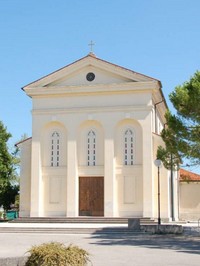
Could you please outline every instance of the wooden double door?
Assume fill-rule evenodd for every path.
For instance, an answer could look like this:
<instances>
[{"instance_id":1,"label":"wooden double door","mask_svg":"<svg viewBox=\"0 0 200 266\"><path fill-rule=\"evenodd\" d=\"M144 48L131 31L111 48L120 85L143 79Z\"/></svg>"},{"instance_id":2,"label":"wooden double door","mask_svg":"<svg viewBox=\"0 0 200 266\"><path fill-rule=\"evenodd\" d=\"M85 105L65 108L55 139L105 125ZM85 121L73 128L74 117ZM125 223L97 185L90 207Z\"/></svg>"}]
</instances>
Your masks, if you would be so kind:
<instances>
[{"instance_id":1,"label":"wooden double door","mask_svg":"<svg viewBox=\"0 0 200 266\"><path fill-rule=\"evenodd\" d=\"M79 216L104 216L104 177L79 177Z\"/></svg>"}]
</instances>

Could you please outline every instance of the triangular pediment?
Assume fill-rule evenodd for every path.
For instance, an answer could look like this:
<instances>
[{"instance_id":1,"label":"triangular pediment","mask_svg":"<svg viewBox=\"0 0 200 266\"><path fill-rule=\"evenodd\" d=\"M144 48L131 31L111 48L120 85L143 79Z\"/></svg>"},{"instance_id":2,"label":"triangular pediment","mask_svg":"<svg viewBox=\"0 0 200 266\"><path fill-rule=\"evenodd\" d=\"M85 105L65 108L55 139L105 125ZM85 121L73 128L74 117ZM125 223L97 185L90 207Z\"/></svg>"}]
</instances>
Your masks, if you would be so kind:
<instances>
[{"instance_id":1,"label":"triangular pediment","mask_svg":"<svg viewBox=\"0 0 200 266\"><path fill-rule=\"evenodd\" d=\"M55 87L78 86L83 86L99 84L116 84L134 82L144 82L157 81L157 80L136 72L130 70L108 62L98 58L94 54L90 54L85 57L52 73L36 81L31 83L23 88L24 90L27 88L48 87L46 88ZM92 80L87 78L88 73L93 73Z\"/></svg>"},{"instance_id":2,"label":"triangular pediment","mask_svg":"<svg viewBox=\"0 0 200 266\"><path fill-rule=\"evenodd\" d=\"M74 86L102 84L121 83L127 82L131 82L134 81L129 78L124 77L118 74L113 73L109 71L105 71L105 70L100 68L93 65L87 65L71 73L66 73L63 77L56 79L52 82L49 83L45 85L46 87L57 86Z\"/></svg>"}]
</instances>

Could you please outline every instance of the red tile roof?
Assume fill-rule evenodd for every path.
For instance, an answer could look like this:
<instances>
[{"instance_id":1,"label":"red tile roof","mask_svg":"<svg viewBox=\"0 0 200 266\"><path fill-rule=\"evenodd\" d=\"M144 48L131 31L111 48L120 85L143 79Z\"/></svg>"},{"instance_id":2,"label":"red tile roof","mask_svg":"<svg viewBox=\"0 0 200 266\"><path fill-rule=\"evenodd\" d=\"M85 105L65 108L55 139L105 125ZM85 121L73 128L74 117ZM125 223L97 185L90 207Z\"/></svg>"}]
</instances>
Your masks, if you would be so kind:
<instances>
[{"instance_id":1,"label":"red tile roof","mask_svg":"<svg viewBox=\"0 0 200 266\"><path fill-rule=\"evenodd\" d=\"M180 169L179 175L181 183L182 182L191 182L200 181L200 175L183 169Z\"/></svg>"}]
</instances>

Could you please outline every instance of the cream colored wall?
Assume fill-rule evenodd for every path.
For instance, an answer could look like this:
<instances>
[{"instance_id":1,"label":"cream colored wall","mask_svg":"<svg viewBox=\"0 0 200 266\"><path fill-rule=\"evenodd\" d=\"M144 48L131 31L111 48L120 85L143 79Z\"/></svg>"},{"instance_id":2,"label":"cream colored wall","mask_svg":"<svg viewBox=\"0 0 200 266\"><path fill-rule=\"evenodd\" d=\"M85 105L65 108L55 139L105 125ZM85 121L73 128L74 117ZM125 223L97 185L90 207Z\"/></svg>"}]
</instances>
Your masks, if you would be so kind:
<instances>
[{"instance_id":1,"label":"cream colored wall","mask_svg":"<svg viewBox=\"0 0 200 266\"><path fill-rule=\"evenodd\" d=\"M67 175L66 169L60 168L62 169L48 169L48 171L44 172L43 171L44 189L44 213L43 211L44 216L51 216L49 217L58 216L66 216L67 191L66 177Z\"/></svg>"},{"instance_id":2,"label":"cream colored wall","mask_svg":"<svg viewBox=\"0 0 200 266\"><path fill-rule=\"evenodd\" d=\"M131 118L126 118L125 116L125 118L118 122L118 123L115 128L115 151L116 165L121 166L124 164L124 157L123 148L124 141L123 137L125 132L127 129L131 129L133 131L134 137L134 165L141 165L142 163L142 129L139 123L135 119Z\"/></svg>"},{"instance_id":3,"label":"cream colored wall","mask_svg":"<svg viewBox=\"0 0 200 266\"><path fill-rule=\"evenodd\" d=\"M153 92L159 98L158 82L147 77L117 67L111 64L93 61L94 65L90 64L85 65L84 60L80 62L78 69L74 64L69 67L44 78L24 88L28 95L32 96L33 104L32 116L33 120L32 152L31 159L31 190L30 216L78 216L78 188L79 176L104 176L104 216L144 216L153 217L155 213L155 182L154 178L155 170L153 164L155 149L153 143L152 134L154 127L152 96ZM49 139L53 130L57 130L61 133L62 146L61 167L50 167L50 156ZM135 135L134 166L124 166L123 161L123 134L127 128L131 128ZM98 141L97 146L98 150L96 167L87 166L86 154L87 150L86 143L87 132L91 129L96 132ZM95 71L96 79L91 83L86 80L85 76L90 71Z\"/></svg>"},{"instance_id":4,"label":"cream colored wall","mask_svg":"<svg viewBox=\"0 0 200 266\"><path fill-rule=\"evenodd\" d=\"M125 118L119 122L115 128L115 151L116 173L116 182L117 198L117 202L118 216L122 217L126 217L133 216L138 217L143 215L143 186L142 163L142 145L143 147L142 129L140 125L135 119ZM134 136L134 166L124 166L124 151L123 153L124 145L124 134L127 129L132 129Z\"/></svg>"},{"instance_id":5,"label":"cream colored wall","mask_svg":"<svg viewBox=\"0 0 200 266\"><path fill-rule=\"evenodd\" d=\"M96 149L98 152L96 155L96 166L103 166L104 164L104 131L102 126L98 121L94 120L93 119L92 115L87 117L91 120L84 121L80 126L79 126L77 135L78 137L78 141L77 139L78 145L77 144L78 154L78 163L79 167L83 166L87 166L87 135L90 130L94 131L96 135Z\"/></svg>"},{"instance_id":6,"label":"cream colored wall","mask_svg":"<svg viewBox=\"0 0 200 266\"><path fill-rule=\"evenodd\" d=\"M142 214L143 208L143 199L142 188L143 184L142 169L142 128L136 119L138 119L145 122L149 110L146 111L142 104L142 110L134 107L130 108L126 111L117 110L109 111L101 107L101 110L93 112L72 112L63 113L56 112L56 109L51 110L47 109L47 113L40 114L35 108L33 111L33 116L37 120L34 131L40 132L43 180L43 190L44 198L43 215L65 215L67 211L67 198L72 198L75 203L74 208L78 209L78 203L75 199L75 194L78 195L78 177L90 175L93 176L105 176L105 210L110 208L113 210L107 211L107 215L124 216L137 216ZM65 139L62 150L62 163L63 169L59 175L62 181L66 186L63 185L60 193L62 196L60 202L54 203L50 203L50 193L57 193L50 187L51 179L56 178L51 172L51 167L49 167L50 151L48 147L48 141L50 133L57 129ZM67 150L68 134L71 130L74 123L74 139L77 143L75 152L78 160L76 170L75 185L74 189L67 189L67 184L68 174L63 174L68 167L67 162ZM122 151L123 149L123 134L127 128L131 128L135 135L135 152L134 165L127 170L123 165ZM97 165L94 167L87 167L86 144L87 131L93 129L97 133L98 141ZM131 194L130 187L126 185L129 191L125 192L125 179L128 180L127 178L133 178L133 182L129 180L130 184L135 185L132 188L134 196L134 202L130 203L124 202L124 195ZM113 180L106 178L106 174L110 170L105 170L105 156L112 156L113 172ZM114 156L110 155L111 150L104 151L105 143L110 138L114 140L113 145ZM118 102L120 98L113 95L112 100L120 106L125 104L124 97L121 98L121 104ZM92 101L94 105L99 103L99 96L94 96ZM149 103L149 97L145 96L142 102ZM115 204L110 207L113 197ZM79 104L83 104L80 97ZM138 97L140 103L141 94Z\"/></svg>"},{"instance_id":7,"label":"cream colored wall","mask_svg":"<svg viewBox=\"0 0 200 266\"><path fill-rule=\"evenodd\" d=\"M180 182L179 185L179 192L180 196L179 203L179 216L180 220L193 221L197 221L199 218L200 220L200 192L199 194L200 188L200 183L198 182L188 182L190 183L184 182Z\"/></svg>"},{"instance_id":8,"label":"cream colored wall","mask_svg":"<svg viewBox=\"0 0 200 266\"><path fill-rule=\"evenodd\" d=\"M117 168L116 173L116 181L118 210L118 216L123 217L139 217L143 216L143 184L142 167L140 166L133 166L131 167Z\"/></svg>"},{"instance_id":9,"label":"cream colored wall","mask_svg":"<svg viewBox=\"0 0 200 266\"><path fill-rule=\"evenodd\" d=\"M18 145L20 149L21 164L20 165L20 199L19 216L21 217L25 217L30 216L30 203L31 183L31 143L32 143L31 139L28 139L28 140Z\"/></svg>"},{"instance_id":10,"label":"cream colored wall","mask_svg":"<svg viewBox=\"0 0 200 266\"><path fill-rule=\"evenodd\" d=\"M88 94L82 95L73 95L73 88L72 91L72 95L68 96L63 95L62 97L48 96L44 98L37 98L33 100L33 111L36 110L47 113L52 112L52 108L55 114L63 112L65 113L74 112L84 112L90 110L91 112L95 112L99 110L108 108L112 108L116 107L116 111L123 108L126 108L122 110L131 109L131 110L136 109L146 109L146 107L151 105L151 94L147 92L146 93L136 94L132 93L126 94L118 93L120 94L108 93L95 95L95 93L92 95ZM74 91L75 93L75 88Z\"/></svg>"},{"instance_id":11,"label":"cream colored wall","mask_svg":"<svg viewBox=\"0 0 200 266\"><path fill-rule=\"evenodd\" d=\"M42 165L43 167L47 167L51 166L51 137L53 133L55 131L59 133L60 139L60 160L59 165L63 167L66 167L67 159L67 134L66 129L62 124L55 121L51 121L44 127L41 133L41 143L43 144L41 148L42 160Z\"/></svg>"},{"instance_id":12,"label":"cream colored wall","mask_svg":"<svg viewBox=\"0 0 200 266\"><path fill-rule=\"evenodd\" d=\"M88 66L83 69L80 69L79 72L73 73L69 76L68 74L67 79L64 77L56 81L56 82L51 83L51 86L55 86L58 84L59 86L80 85L89 85L90 83L85 78L88 72L95 72L95 79L92 84L96 84L103 83L103 84L116 83L128 81L128 79L118 75L106 71L92 66ZM78 80L77 77L77 73L78 75Z\"/></svg>"},{"instance_id":13,"label":"cream colored wall","mask_svg":"<svg viewBox=\"0 0 200 266\"><path fill-rule=\"evenodd\" d=\"M66 187L67 165L67 132L65 127L60 123L53 121L45 125L41 133L41 148L42 170L44 201L44 207L43 216L66 216L66 195L67 191ZM59 167L51 167L51 137L54 131L59 133L60 138L59 161Z\"/></svg>"}]
</instances>

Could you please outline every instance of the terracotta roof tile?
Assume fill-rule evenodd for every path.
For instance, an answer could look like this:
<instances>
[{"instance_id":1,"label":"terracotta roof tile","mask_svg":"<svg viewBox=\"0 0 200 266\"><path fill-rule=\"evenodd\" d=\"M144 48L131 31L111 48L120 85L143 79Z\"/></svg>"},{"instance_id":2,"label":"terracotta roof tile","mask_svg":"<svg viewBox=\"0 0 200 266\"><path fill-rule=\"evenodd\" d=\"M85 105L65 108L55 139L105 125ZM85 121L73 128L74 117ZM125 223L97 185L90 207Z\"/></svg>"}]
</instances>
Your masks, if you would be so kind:
<instances>
[{"instance_id":1,"label":"terracotta roof tile","mask_svg":"<svg viewBox=\"0 0 200 266\"><path fill-rule=\"evenodd\" d=\"M200 181L200 175L183 169L180 169L179 175L181 183L182 182L191 182Z\"/></svg>"}]
</instances>

